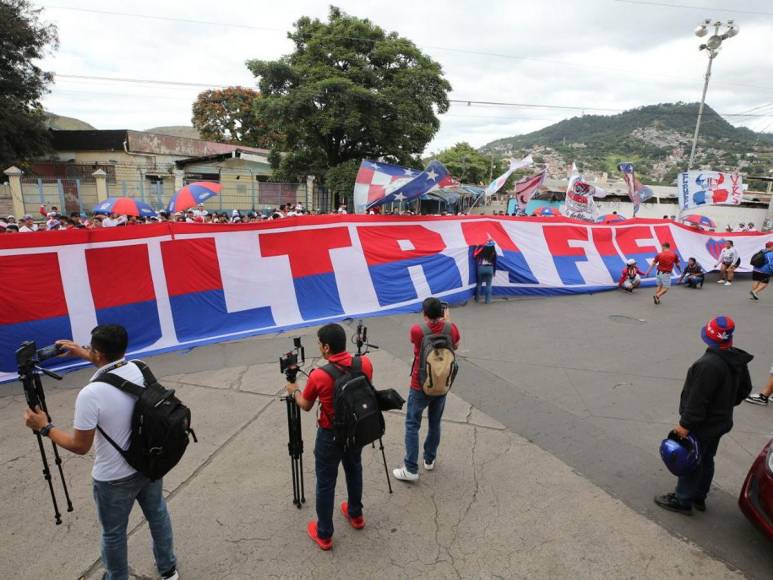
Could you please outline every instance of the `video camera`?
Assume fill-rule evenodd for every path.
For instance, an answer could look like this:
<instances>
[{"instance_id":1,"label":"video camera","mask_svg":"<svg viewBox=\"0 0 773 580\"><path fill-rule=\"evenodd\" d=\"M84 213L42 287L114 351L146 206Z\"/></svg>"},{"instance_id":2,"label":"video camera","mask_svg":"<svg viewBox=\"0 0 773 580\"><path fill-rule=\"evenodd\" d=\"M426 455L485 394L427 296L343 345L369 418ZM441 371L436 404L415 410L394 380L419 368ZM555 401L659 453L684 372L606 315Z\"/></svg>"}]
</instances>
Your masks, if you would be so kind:
<instances>
[{"instance_id":1,"label":"video camera","mask_svg":"<svg viewBox=\"0 0 773 580\"><path fill-rule=\"evenodd\" d=\"M280 368L280 372L286 375L288 382L293 383L295 382L299 370L299 366L305 364L305 350L302 345L300 337L295 337L293 340L294 349L279 357Z\"/></svg>"},{"instance_id":2,"label":"video camera","mask_svg":"<svg viewBox=\"0 0 773 580\"><path fill-rule=\"evenodd\" d=\"M35 341L24 341L16 352L16 359L19 366L32 364L36 365L49 359L58 356L65 351L60 345L53 344L37 350Z\"/></svg>"},{"instance_id":3,"label":"video camera","mask_svg":"<svg viewBox=\"0 0 773 580\"><path fill-rule=\"evenodd\" d=\"M39 364L63 353L65 349L55 344L38 349L34 341L24 341L16 351L19 379L22 383L25 396L28 406L33 410L38 408L46 414L47 420L51 422L41 381L40 375L45 374L57 380L63 379L60 375L39 366ZM54 510L55 522L58 526L62 520L53 486L51 472L40 432L35 432L43 466L43 475L48 485ZM67 511L72 512L73 508L62 467L62 461L55 443L51 441L54 457L54 462L58 469L66 501Z\"/></svg>"},{"instance_id":4,"label":"video camera","mask_svg":"<svg viewBox=\"0 0 773 580\"><path fill-rule=\"evenodd\" d=\"M291 460L291 468L293 491L293 503L299 510L305 501L302 457L303 453L303 445L300 410L292 396L285 396L281 398L286 404L289 437L288 450ZM295 383L298 372L302 372L299 366L305 364L305 350L302 345L300 337L296 337L292 339L294 349L279 357L280 367L280 372L284 373L289 383Z\"/></svg>"},{"instance_id":5,"label":"video camera","mask_svg":"<svg viewBox=\"0 0 773 580\"><path fill-rule=\"evenodd\" d=\"M357 348L357 355L367 354L371 348L376 349L380 348L377 345L368 343L367 336L368 328L364 325L363 320L359 320L356 329L356 333L353 340ZM365 351L362 350L363 346L365 347Z\"/></svg>"}]
</instances>

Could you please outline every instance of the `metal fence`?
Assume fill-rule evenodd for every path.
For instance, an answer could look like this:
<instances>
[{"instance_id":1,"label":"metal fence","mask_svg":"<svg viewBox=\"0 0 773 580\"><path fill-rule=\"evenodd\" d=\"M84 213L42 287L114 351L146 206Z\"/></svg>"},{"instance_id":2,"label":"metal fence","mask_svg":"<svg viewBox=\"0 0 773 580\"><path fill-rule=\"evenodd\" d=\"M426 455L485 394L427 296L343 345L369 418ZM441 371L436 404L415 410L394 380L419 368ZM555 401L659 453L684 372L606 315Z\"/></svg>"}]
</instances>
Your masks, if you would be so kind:
<instances>
[{"instance_id":1,"label":"metal fence","mask_svg":"<svg viewBox=\"0 0 773 580\"><path fill-rule=\"evenodd\" d=\"M229 212L235 209L242 211L272 209L284 204L302 202L306 208L311 209L312 195L305 184L291 183L260 182L248 179L229 179L222 182L223 187L221 193L210 199L204 205L210 211ZM40 205L44 205L49 209L54 206L64 213L78 212L83 213L90 213L98 202L96 182L84 182L79 179L50 177L22 177L22 193L25 212L37 216ZM124 180L106 184L108 197L127 197L139 199L147 203L157 210L165 209L175 192L173 182L169 180L146 180L128 181Z\"/></svg>"}]
</instances>

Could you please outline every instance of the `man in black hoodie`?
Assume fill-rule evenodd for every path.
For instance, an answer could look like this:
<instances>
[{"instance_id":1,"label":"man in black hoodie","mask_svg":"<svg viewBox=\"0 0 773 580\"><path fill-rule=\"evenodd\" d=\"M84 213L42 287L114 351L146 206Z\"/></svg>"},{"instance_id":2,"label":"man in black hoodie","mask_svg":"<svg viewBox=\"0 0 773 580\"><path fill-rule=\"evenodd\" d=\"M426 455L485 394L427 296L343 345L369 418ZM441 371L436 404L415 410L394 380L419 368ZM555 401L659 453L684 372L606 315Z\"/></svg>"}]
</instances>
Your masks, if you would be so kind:
<instances>
[{"instance_id":1,"label":"man in black hoodie","mask_svg":"<svg viewBox=\"0 0 773 580\"><path fill-rule=\"evenodd\" d=\"M735 327L734 321L728 316L719 316L709 321L702 329L701 337L709 346L704 354L690 367L682 390L679 408L680 420L673 431L681 438L686 438L690 433L698 439L701 460L696 470L688 475L679 477L675 492L655 497L655 503L665 509L691 516L693 507L704 512L706 508L705 500L710 488L714 473L714 460L721 437L733 428L733 409L749 395L752 385L747 365L754 357L743 350L734 348L732 338Z\"/></svg>"}]
</instances>

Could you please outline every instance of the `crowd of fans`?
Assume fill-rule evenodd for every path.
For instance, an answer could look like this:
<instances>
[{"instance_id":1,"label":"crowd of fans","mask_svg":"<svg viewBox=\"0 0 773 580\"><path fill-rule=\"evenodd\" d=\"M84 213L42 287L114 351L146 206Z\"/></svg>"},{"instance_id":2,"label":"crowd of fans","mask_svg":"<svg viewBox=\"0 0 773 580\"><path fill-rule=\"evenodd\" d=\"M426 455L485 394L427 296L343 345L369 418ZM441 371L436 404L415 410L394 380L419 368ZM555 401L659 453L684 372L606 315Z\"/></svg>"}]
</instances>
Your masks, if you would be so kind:
<instances>
[{"instance_id":1,"label":"crowd of fans","mask_svg":"<svg viewBox=\"0 0 773 580\"><path fill-rule=\"evenodd\" d=\"M337 210L326 212L319 210L307 210L301 202L293 204L284 204L269 210L257 210L242 211L235 209L229 212L207 210L202 204L184 211L170 212L162 210L149 217L102 213L96 212L90 215L80 212L72 212L68 215L54 206L49 209L42 205L39 210L42 217L27 214L20 218L10 215L4 219L0 216L0 233L27 233L40 231L64 230L85 228L92 229L165 222L197 223L208 224L256 223L288 217L331 214L348 214L347 205L340 205ZM368 211L369 215L417 215L412 209L393 209L376 208ZM757 232L753 222L746 224L740 223L738 227L727 225L726 232ZM434 215L467 215L470 213L442 211ZM504 211L495 210L489 215L502 216L509 215ZM675 219L676 216L663 215L663 219ZM514 215L525 216L525 212L519 211Z\"/></svg>"}]
</instances>

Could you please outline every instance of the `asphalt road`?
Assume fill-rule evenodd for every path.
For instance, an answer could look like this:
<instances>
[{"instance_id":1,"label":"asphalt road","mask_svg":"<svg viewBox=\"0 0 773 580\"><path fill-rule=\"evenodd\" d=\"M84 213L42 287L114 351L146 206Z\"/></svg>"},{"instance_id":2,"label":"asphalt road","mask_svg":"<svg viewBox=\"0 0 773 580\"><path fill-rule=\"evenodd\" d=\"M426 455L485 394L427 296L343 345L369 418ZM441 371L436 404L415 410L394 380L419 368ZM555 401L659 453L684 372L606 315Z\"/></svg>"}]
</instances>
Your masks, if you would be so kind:
<instances>
[{"instance_id":1,"label":"asphalt road","mask_svg":"<svg viewBox=\"0 0 773 580\"><path fill-rule=\"evenodd\" d=\"M678 398L688 366L706 349L699 336L700 326L713 316L726 313L736 321L735 345L756 355L750 367L756 388L765 384L773 358L773 342L769 337L773 316L773 290L756 303L748 299L749 279L741 278L731 287L719 286L710 276L703 290L674 287L659 306L654 306L649 288L632 295L617 291L584 296L499 300L488 306L472 303L452 309L452 319L460 326L462 367L454 392L516 433L532 441L623 502L677 536L692 540L712 555L753 578L770 578L773 567L772 543L749 524L736 505L740 486L754 458L773 433L773 409L743 404L735 411L735 429L720 442L715 480L707 512L689 517L664 511L653 504L653 495L671 491L676 481L661 464L657 445L677 420ZM369 338L409 362L411 355L406 343L411 317L372 318L369 323Z\"/></svg>"}]
</instances>

